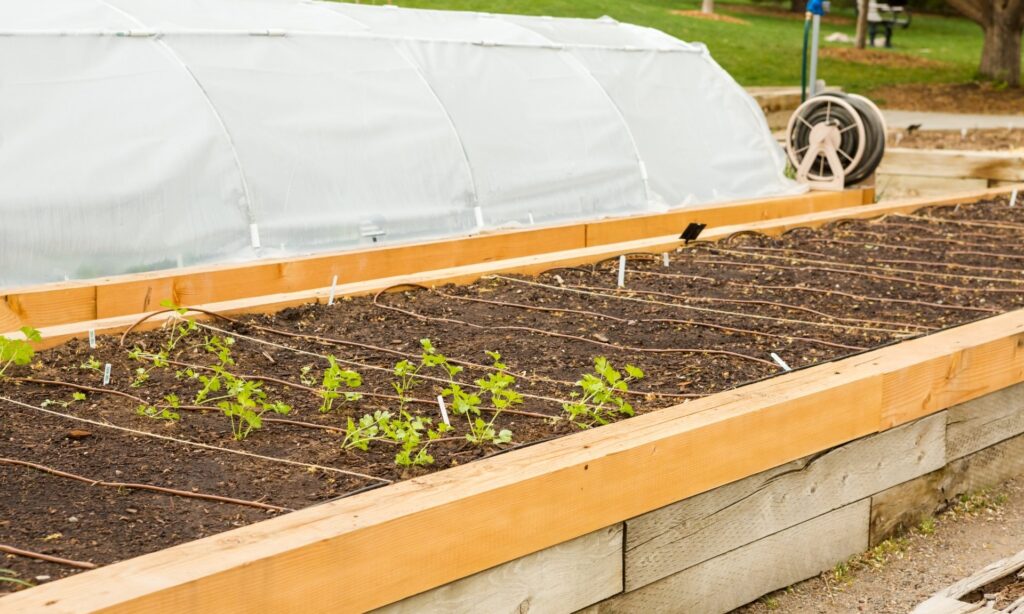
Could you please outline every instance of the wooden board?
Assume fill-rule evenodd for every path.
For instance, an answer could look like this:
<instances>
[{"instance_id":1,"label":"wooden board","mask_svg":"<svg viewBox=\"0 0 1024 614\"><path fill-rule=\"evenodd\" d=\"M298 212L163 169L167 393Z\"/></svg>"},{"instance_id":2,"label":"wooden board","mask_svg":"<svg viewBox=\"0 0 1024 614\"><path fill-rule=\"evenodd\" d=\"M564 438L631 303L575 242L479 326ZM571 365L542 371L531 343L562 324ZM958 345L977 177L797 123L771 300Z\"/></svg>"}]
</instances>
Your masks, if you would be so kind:
<instances>
[{"instance_id":1,"label":"wooden board","mask_svg":"<svg viewBox=\"0 0 1024 614\"><path fill-rule=\"evenodd\" d=\"M1014 152L898 148L887 148L878 170L879 174L919 176L937 178L978 179L1020 182L1024 180L1024 153Z\"/></svg>"},{"instance_id":2,"label":"wooden board","mask_svg":"<svg viewBox=\"0 0 1024 614\"><path fill-rule=\"evenodd\" d=\"M940 414L852 442L821 455L804 458L627 521L626 564L626 591L635 589L840 507L868 497L874 493L945 466L946 415Z\"/></svg>"},{"instance_id":3,"label":"wooden board","mask_svg":"<svg viewBox=\"0 0 1024 614\"><path fill-rule=\"evenodd\" d=\"M1015 385L964 404L951 407L949 411L947 452L948 460L957 459L1015 436L1024 433L1024 385Z\"/></svg>"},{"instance_id":4,"label":"wooden board","mask_svg":"<svg viewBox=\"0 0 1024 614\"><path fill-rule=\"evenodd\" d=\"M447 614L455 612L554 614L579 610L622 591L622 564L623 524L615 525L524 557L374 611L375 614Z\"/></svg>"},{"instance_id":5,"label":"wooden board","mask_svg":"<svg viewBox=\"0 0 1024 614\"><path fill-rule=\"evenodd\" d=\"M442 285L448 283L469 283L489 274L502 273L536 274L556 266L571 266L594 262L623 253L642 252L657 253L674 250L682 243L675 234L664 236L455 267L339 285L336 289L336 296L357 295L371 293L402 283L415 283L428 286ZM760 222L718 227L706 231L701 237L711 241L725 238L737 232L751 230L776 235L797 227L815 227L839 219L873 217L887 213L912 211L927 205L971 202L1004 194L1008 187L950 196L942 199L916 199L884 204L851 207ZM329 286L308 290L264 295L258 297L203 304L189 303L189 305L223 313L267 313L310 302L325 302L330 293ZM45 341L39 347L51 347L72 338L85 336L91 328L99 334L120 332L138 320L143 314L139 313L41 328ZM158 318L150 321L144 329L162 325L162 320Z\"/></svg>"},{"instance_id":6,"label":"wooden board","mask_svg":"<svg viewBox=\"0 0 1024 614\"><path fill-rule=\"evenodd\" d=\"M962 495L997 486L1003 482L1024 474L1024 433L959 458L953 459L943 468L873 495L872 499L870 543L871 547L896 534L918 525L923 518L934 515Z\"/></svg>"},{"instance_id":7,"label":"wooden board","mask_svg":"<svg viewBox=\"0 0 1024 614\"><path fill-rule=\"evenodd\" d=\"M543 228L498 232L416 244L356 250L303 257L269 259L241 264L203 266L28 287L0 289L0 322L9 322L11 313L18 317L18 325L7 329L28 325L38 328L86 320L101 319L156 310L165 299L181 305L198 305L272 294L289 293L329 286L335 274L343 284L558 251L583 248L606 243L679 233L691 221L717 226L860 205L873 198L872 190L852 190L840 193L817 192L793 196L699 206L669 213L651 214Z\"/></svg>"},{"instance_id":8,"label":"wooden board","mask_svg":"<svg viewBox=\"0 0 1024 614\"><path fill-rule=\"evenodd\" d=\"M677 612L710 613L727 612L772 591L816 575L867 548L869 501L862 500L769 536L641 588L612 598L585 610L586 614L632 614L640 612Z\"/></svg>"},{"instance_id":9,"label":"wooden board","mask_svg":"<svg viewBox=\"0 0 1024 614\"><path fill-rule=\"evenodd\" d=\"M993 562L970 576L951 585L939 591L912 611L912 614L934 614L980 612L997 612L985 607L983 602L979 608L976 604L972 610L969 605L959 601L960 598L994 581L1007 576L1016 572L1024 567L1024 550L1012 556ZM956 609L958 602L963 608Z\"/></svg>"},{"instance_id":10,"label":"wooden board","mask_svg":"<svg viewBox=\"0 0 1024 614\"><path fill-rule=\"evenodd\" d=\"M208 611L235 612L246 606L282 612L301 604L303 611L361 611L379 607L749 476L919 417L922 411L973 399L1007 385L1007 372L1024 379L1024 365L1005 349L1007 337L1016 343L1024 330L1024 311L1017 311L835 362L819 365L614 424L322 505L120 563L0 599L0 609L14 611L180 612L201 606ZM935 381L924 378L918 364L959 364L953 374L938 369ZM437 531L457 517L459 531ZM1017 366L995 369L997 355ZM235 588L246 585L246 601L239 601ZM966 354L990 358L986 360L958 360ZM892 401L901 411L888 412Z\"/></svg>"}]
</instances>

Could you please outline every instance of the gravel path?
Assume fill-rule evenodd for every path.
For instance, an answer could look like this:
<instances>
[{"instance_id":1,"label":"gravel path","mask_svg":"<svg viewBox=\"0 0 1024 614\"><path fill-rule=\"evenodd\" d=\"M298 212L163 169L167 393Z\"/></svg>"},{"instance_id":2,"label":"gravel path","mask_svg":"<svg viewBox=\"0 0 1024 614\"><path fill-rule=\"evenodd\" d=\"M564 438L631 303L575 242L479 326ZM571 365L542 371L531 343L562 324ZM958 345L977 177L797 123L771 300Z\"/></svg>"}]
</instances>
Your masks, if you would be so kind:
<instances>
[{"instance_id":1,"label":"gravel path","mask_svg":"<svg viewBox=\"0 0 1024 614\"><path fill-rule=\"evenodd\" d=\"M769 595L754 603L737 610L733 614L791 613L802 614L869 612L879 614L906 613L933 593L972 574L988 564L1024 549L1024 476L970 498L904 537L887 541L867 553L818 576Z\"/></svg>"}]
</instances>

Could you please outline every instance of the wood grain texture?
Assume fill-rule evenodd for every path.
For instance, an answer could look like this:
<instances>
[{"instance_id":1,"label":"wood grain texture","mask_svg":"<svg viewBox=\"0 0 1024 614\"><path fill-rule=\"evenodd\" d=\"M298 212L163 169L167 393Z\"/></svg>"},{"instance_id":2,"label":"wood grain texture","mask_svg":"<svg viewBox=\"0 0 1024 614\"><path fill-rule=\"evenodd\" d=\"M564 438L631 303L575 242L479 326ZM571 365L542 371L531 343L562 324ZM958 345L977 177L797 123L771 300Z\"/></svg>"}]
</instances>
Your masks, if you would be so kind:
<instances>
[{"instance_id":1,"label":"wood grain texture","mask_svg":"<svg viewBox=\"0 0 1024 614\"><path fill-rule=\"evenodd\" d=\"M667 213L647 214L590 222L490 233L414 244L361 249L310 256L269 259L241 264L211 265L18 288L0 289L0 293L22 322L40 328L91 319L104 319L155 310L165 300L189 306L320 288L329 285L335 274L343 284L526 256L679 233L688 221L699 221L716 226L775 218L862 204L866 195L856 188L842 193L815 193L738 202L704 205Z\"/></svg>"},{"instance_id":2,"label":"wood grain texture","mask_svg":"<svg viewBox=\"0 0 1024 614\"><path fill-rule=\"evenodd\" d=\"M1024 155L1019 152L919 149L905 148L887 148L877 172L889 175L904 175L943 178L977 179L1009 181L1024 181Z\"/></svg>"},{"instance_id":3,"label":"wood grain texture","mask_svg":"<svg viewBox=\"0 0 1024 614\"><path fill-rule=\"evenodd\" d=\"M872 495L871 526L871 546L918 525L922 519L944 509L962 495L996 487L1007 480L1024 475L1024 435L1018 435L950 462L944 468Z\"/></svg>"},{"instance_id":4,"label":"wood grain texture","mask_svg":"<svg viewBox=\"0 0 1024 614\"><path fill-rule=\"evenodd\" d=\"M969 593L990 583L1016 572L1024 567L1024 551L1009 557L993 562L970 576L951 585L937 592L931 597L913 610L911 614L945 614L997 612L981 603L981 608L976 604L967 604L957 600ZM956 609L958 603L961 609Z\"/></svg>"},{"instance_id":5,"label":"wood grain texture","mask_svg":"<svg viewBox=\"0 0 1024 614\"><path fill-rule=\"evenodd\" d=\"M612 526L510 562L374 611L378 614L447 614L452 612L471 614L554 614L574 611L598 602L622 591L622 564L623 524Z\"/></svg>"},{"instance_id":6,"label":"wood grain texture","mask_svg":"<svg viewBox=\"0 0 1024 614\"><path fill-rule=\"evenodd\" d=\"M767 593L813 576L867 548L869 504L868 500L861 500L752 543L633 591L617 596L584 610L588 614L633 614L639 612L720 614L748 603Z\"/></svg>"},{"instance_id":7,"label":"wood grain texture","mask_svg":"<svg viewBox=\"0 0 1024 614\"><path fill-rule=\"evenodd\" d=\"M951 407L948 413L947 458L951 460L963 457L977 451L1018 435L1024 432L1024 385L1018 384L992 393L969 402Z\"/></svg>"},{"instance_id":8,"label":"wood grain texture","mask_svg":"<svg viewBox=\"0 0 1024 614\"><path fill-rule=\"evenodd\" d=\"M672 574L888 488L943 467L945 463L945 414L938 414L885 432L866 437L819 455L801 459L627 521L626 566L626 590L631 591Z\"/></svg>"},{"instance_id":9,"label":"wood grain texture","mask_svg":"<svg viewBox=\"0 0 1024 614\"><path fill-rule=\"evenodd\" d=\"M681 244L676 234L597 246L491 261L355 282L340 283L336 290L336 296L367 294L401 283L415 283L432 286L448 283L468 284L487 274L504 273L535 274L556 266L572 266L594 262L623 253L636 252L658 253L675 249ZM929 204L969 202L1005 193L1009 188L963 194L941 199L916 199L894 203L864 205L816 213L708 229L701 237L710 240L722 239L742 230L753 230L774 236L796 227L815 227L838 219L872 217L886 213L912 211ZM202 293L191 289L185 284L170 292L176 303L226 313L271 313L285 308L312 302L325 302L331 290L328 286L296 291L272 293L254 297L199 304L195 299ZM122 316L105 317L94 320L78 320L65 324L41 327L45 339L39 348L52 347L72 338L85 336L90 329L95 329L99 335L120 332L142 317L144 313L130 313ZM131 304L152 306L158 293L141 293L131 290L126 300ZM859 192L865 199L873 198L873 192L868 188ZM163 320L154 318L144 329L161 325ZM114 291L106 287L96 287L99 295ZM19 319L18 326L6 326L8 331L15 331L21 324Z\"/></svg>"}]
</instances>

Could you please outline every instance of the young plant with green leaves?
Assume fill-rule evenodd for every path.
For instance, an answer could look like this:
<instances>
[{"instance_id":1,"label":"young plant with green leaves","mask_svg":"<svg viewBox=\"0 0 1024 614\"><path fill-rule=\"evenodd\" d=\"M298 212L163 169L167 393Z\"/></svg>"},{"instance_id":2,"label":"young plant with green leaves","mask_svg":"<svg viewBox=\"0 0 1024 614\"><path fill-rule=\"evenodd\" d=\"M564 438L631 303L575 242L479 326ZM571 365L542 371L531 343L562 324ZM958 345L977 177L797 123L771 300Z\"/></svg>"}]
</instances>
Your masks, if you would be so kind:
<instances>
[{"instance_id":1,"label":"young plant with green leaves","mask_svg":"<svg viewBox=\"0 0 1024 614\"><path fill-rule=\"evenodd\" d=\"M50 399L45 400L40 404L43 408L55 405L66 409L73 404L77 402L86 400L87 397L85 393L81 392L74 392L71 399L67 401L52 400Z\"/></svg>"},{"instance_id":2,"label":"young plant with green leaves","mask_svg":"<svg viewBox=\"0 0 1024 614\"><path fill-rule=\"evenodd\" d=\"M335 401L341 399L341 404L357 401L362 398L362 394L348 390L343 390L342 387L353 389L362 385L362 378L357 372L341 368L337 363L337 359L333 356L326 356L330 366L324 372L321 389L319 393L323 400L319 412L326 413L332 411Z\"/></svg>"},{"instance_id":3,"label":"young plant with green leaves","mask_svg":"<svg viewBox=\"0 0 1024 614\"><path fill-rule=\"evenodd\" d=\"M10 339L0 335L0 379L4 378L10 367L15 366L24 366L29 364L36 353L31 343L42 341L42 336L37 329L27 326L19 329L26 339Z\"/></svg>"},{"instance_id":4,"label":"young plant with green leaves","mask_svg":"<svg viewBox=\"0 0 1024 614\"><path fill-rule=\"evenodd\" d=\"M481 410L482 398L478 394L466 391L455 381L455 376L463 371L462 367L450 364L446 359L441 365L448 374L449 384L442 392L442 396L449 398L452 412L456 415L465 417L468 425L467 441L477 445L488 444L503 444L512 441L512 432L507 429L496 430L495 424L503 409L522 402L522 396L512 389L516 379L507 373L507 366L502 362L500 353L487 351L495 369L484 378L477 379L473 382L480 387L483 395L488 397L496 411L492 413L490 420L484 420Z\"/></svg>"},{"instance_id":5,"label":"young plant with green leaves","mask_svg":"<svg viewBox=\"0 0 1024 614\"><path fill-rule=\"evenodd\" d=\"M18 574L13 570L4 568L0 568L0 584L8 584L29 587L35 586L30 582L17 577Z\"/></svg>"},{"instance_id":6,"label":"young plant with green leaves","mask_svg":"<svg viewBox=\"0 0 1024 614\"><path fill-rule=\"evenodd\" d=\"M131 359L149 364L149 367L139 367L135 369L135 378L131 384L133 388L140 388L150 379L150 375L153 370L167 367L172 353L181 341L198 329L196 322L192 319L185 319L184 317L188 310L177 306L169 301L163 301L161 305L178 313L182 321L171 326L167 338L156 353L149 352L137 346L130 350L128 354ZM81 368L92 368L92 360L90 356L90 362L83 364Z\"/></svg>"},{"instance_id":7,"label":"young plant with green leaves","mask_svg":"<svg viewBox=\"0 0 1024 614\"><path fill-rule=\"evenodd\" d=\"M269 412L282 415L290 413L292 407L282 402L269 400L261 382L246 380L239 378L224 372L226 399L217 403L218 408L229 418L233 437L240 442L249 436L253 430L261 429L263 425L262 416Z\"/></svg>"},{"instance_id":8,"label":"young plant with green leaves","mask_svg":"<svg viewBox=\"0 0 1024 614\"><path fill-rule=\"evenodd\" d=\"M633 416L634 412L632 405L625 400L623 393L628 392L630 383L642 379L644 375L640 368L627 364L624 368L626 375L615 369L605 357L597 357L594 361L594 371L583 375L576 384L581 390L570 394L574 401L562 404L564 411L568 414L570 422L583 429L609 423L616 415Z\"/></svg>"},{"instance_id":9,"label":"young plant with green leaves","mask_svg":"<svg viewBox=\"0 0 1024 614\"><path fill-rule=\"evenodd\" d=\"M180 414L174 410L180 408L180 401L177 395L170 394L163 397L168 406L156 406L141 404L137 408L136 413L141 416L159 420L162 420L171 422L180 420Z\"/></svg>"}]
</instances>

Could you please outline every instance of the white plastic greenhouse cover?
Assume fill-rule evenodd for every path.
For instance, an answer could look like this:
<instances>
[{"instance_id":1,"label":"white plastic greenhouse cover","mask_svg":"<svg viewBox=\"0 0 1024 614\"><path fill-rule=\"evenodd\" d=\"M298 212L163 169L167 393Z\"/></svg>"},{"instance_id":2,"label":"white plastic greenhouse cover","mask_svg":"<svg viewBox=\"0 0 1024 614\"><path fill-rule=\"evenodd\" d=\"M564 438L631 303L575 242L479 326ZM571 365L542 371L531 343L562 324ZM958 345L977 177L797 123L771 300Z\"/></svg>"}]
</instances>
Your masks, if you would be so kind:
<instances>
[{"instance_id":1,"label":"white plastic greenhouse cover","mask_svg":"<svg viewBox=\"0 0 1024 614\"><path fill-rule=\"evenodd\" d=\"M658 31L604 19L582 20L417 10L297 0L1 0L0 9L0 285L16 285L336 249L470 234L505 227L661 211L691 204L794 193L803 189L783 176L784 161L756 104L711 58L703 45L687 44Z\"/></svg>"}]
</instances>

